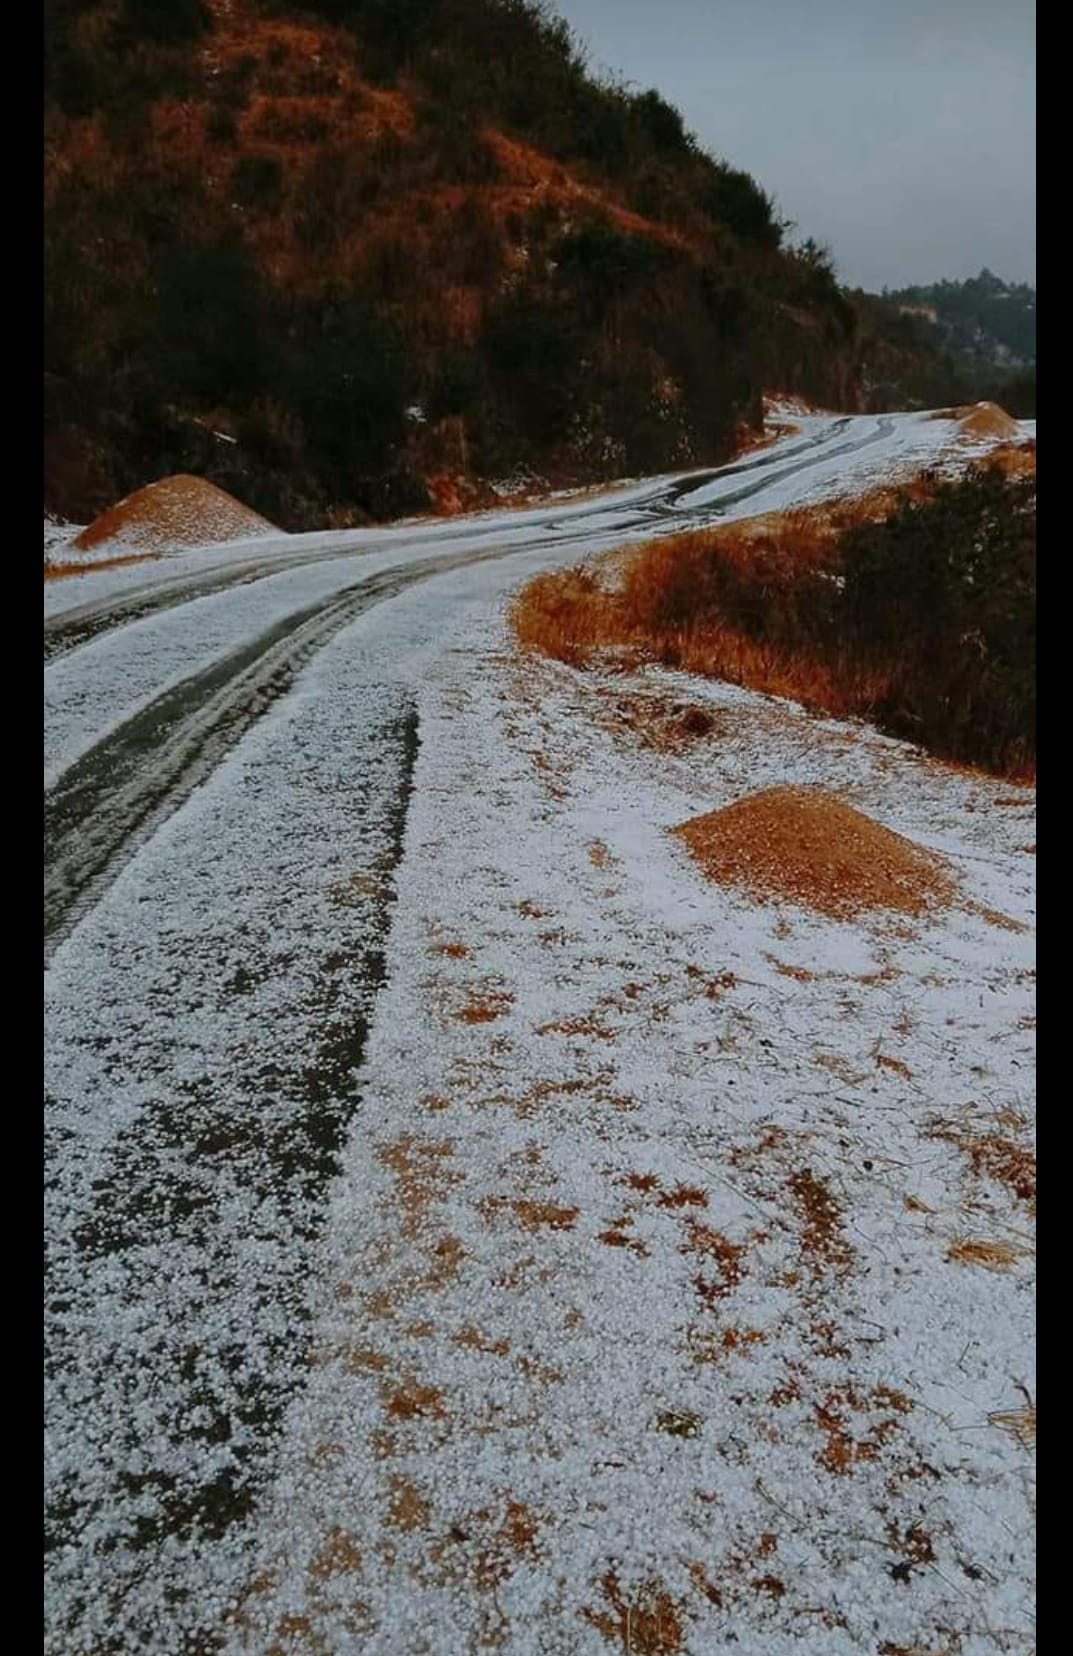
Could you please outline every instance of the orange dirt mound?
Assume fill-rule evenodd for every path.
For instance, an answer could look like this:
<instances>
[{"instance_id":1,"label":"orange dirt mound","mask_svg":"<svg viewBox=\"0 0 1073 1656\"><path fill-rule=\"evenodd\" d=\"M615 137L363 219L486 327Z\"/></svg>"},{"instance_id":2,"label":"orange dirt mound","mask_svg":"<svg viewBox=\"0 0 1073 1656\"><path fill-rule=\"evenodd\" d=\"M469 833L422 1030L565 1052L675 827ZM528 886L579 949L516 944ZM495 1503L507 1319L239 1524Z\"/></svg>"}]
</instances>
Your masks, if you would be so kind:
<instances>
[{"instance_id":1,"label":"orange dirt mound","mask_svg":"<svg viewBox=\"0 0 1073 1656\"><path fill-rule=\"evenodd\" d=\"M976 438L1011 438L1018 435L1018 425L1001 407L991 402L982 402L969 407L955 410L962 436Z\"/></svg>"},{"instance_id":2,"label":"orange dirt mound","mask_svg":"<svg viewBox=\"0 0 1073 1656\"><path fill-rule=\"evenodd\" d=\"M147 485L103 513L77 536L72 545L81 551L112 544L148 553L175 547L227 542L274 531L275 526L210 482L193 476L178 475Z\"/></svg>"},{"instance_id":3,"label":"orange dirt mound","mask_svg":"<svg viewBox=\"0 0 1073 1656\"><path fill-rule=\"evenodd\" d=\"M936 857L818 788L784 786L764 790L730 806L692 819L673 829L708 876L718 883L742 887L760 899L788 900L836 918L851 918L862 910L887 909L916 915L929 907L950 902L954 884Z\"/></svg>"}]
</instances>

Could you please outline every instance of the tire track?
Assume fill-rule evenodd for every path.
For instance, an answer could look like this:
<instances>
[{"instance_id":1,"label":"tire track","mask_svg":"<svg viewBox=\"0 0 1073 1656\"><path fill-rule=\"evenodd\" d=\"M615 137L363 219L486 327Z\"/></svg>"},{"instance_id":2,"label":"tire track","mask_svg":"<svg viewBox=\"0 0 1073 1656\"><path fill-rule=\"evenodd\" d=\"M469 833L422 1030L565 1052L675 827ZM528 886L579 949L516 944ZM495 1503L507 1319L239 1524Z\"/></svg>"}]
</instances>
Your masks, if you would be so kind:
<instances>
[{"instance_id":1,"label":"tire track","mask_svg":"<svg viewBox=\"0 0 1073 1656\"><path fill-rule=\"evenodd\" d=\"M361 557L382 547L358 545L234 563L222 571L143 585L123 596L88 602L45 619L43 650L46 665L112 629L199 598L213 595L302 567L344 557ZM664 516L677 510L683 497L724 477L763 471L782 463L789 455L816 448L825 449L822 458L863 447L886 433L876 432L856 443L829 450L824 446L850 423L844 416L823 431L780 453L700 472L668 484L651 499L634 503L641 522L648 516ZM552 515L536 532L535 546L549 530L559 534L588 519L615 509L614 500L602 499L559 516ZM437 542L502 534L502 522L486 526L471 522L438 534ZM725 504L734 503L805 466L817 463L817 457L725 498ZM427 536L402 534L392 544L402 550L422 544Z\"/></svg>"},{"instance_id":2,"label":"tire track","mask_svg":"<svg viewBox=\"0 0 1073 1656\"><path fill-rule=\"evenodd\" d=\"M488 551L449 559L435 558L373 576L318 605L293 614L248 646L163 694L111 733L69 768L44 795L44 937L46 966L59 945L143 842L177 809L270 706L290 689L296 676L317 651L356 616L432 575L509 554Z\"/></svg>"},{"instance_id":3,"label":"tire track","mask_svg":"<svg viewBox=\"0 0 1073 1656\"><path fill-rule=\"evenodd\" d=\"M195 817L182 832L200 877L188 883L164 861L146 871L140 901L176 900L171 923L136 950L138 994L129 994L131 954L99 934L67 980L92 985L85 1007L62 1006L46 1061L46 1513L46 1649L50 1656L128 1656L133 1650L212 1652L224 1636L218 1606L244 1574L250 1522L270 1469L284 1410L308 1377L316 1251L341 1147L362 1104L361 1066L385 958L419 738L416 704L409 689L365 685L357 706L345 696L281 731L252 757L222 816ZM292 812L284 825L250 809L265 788L277 789L282 755L297 740L305 758L289 779ZM213 847L244 836L259 867L273 866L268 889L253 889ZM168 1035L172 1020L199 1033L178 1063ZM311 727L331 719L332 738L306 749Z\"/></svg>"},{"instance_id":4,"label":"tire track","mask_svg":"<svg viewBox=\"0 0 1073 1656\"><path fill-rule=\"evenodd\" d=\"M683 510L703 510L717 517L724 515L726 509L752 498L775 483L784 481L831 459L857 453L890 435L894 429L894 422L885 416L877 420L876 429L863 437L831 447L824 446L821 453L785 467L772 477L718 496L713 500L704 502L702 507L690 506L691 497L710 485L704 482L683 481L668 499L665 509L672 512ZM838 429L844 429L849 423L848 418L837 423ZM825 445L829 436L834 435L833 431L822 435ZM811 441L818 446L819 438Z\"/></svg>"},{"instance_id":5,"label":"tire track","mask_svg":"<svg viewBox=\"0 0 1073 1656\"><path fill-rule=\"evenodd\" d=\"M520 544L445 557L435 556L377 573L285 618L254 641L154 699L79 758L46 790L44 800L44 946L46 967L57 948L137 849L215 768L263 713L290 689L299 671L341 628L373 605L394 597L414 582L481 562L563 545L565 530L579 550L591 539L607 535L604 503L543 524L538 534ZM828 440L850 422L846 418L804 444L819 452L770 472L773 460L720 469L712 477L762 470L764 475L725 496L690 507L688 497L704 486L694 478L672 482L656 499L640 503L633 526L619 526L624 541L648 526L666 528L669 522L704 524L794 475L837 456L857 452L889 435L893 422L880 418L874 432L832 448ZM247 568L240 576L229 570L228 586L260 578ZM169 590L155 607L164 609L186 600ZM95 632L107 624L98 616Z\"/></svg>"}]
</instances>

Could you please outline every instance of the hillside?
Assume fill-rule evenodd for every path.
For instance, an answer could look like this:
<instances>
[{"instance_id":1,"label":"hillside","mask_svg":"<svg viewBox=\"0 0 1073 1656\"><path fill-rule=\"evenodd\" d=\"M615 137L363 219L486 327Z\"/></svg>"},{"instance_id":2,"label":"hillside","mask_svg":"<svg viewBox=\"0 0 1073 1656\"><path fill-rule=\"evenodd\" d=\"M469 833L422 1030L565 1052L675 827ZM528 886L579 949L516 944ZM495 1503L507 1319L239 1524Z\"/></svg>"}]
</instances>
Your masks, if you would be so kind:
<instances>
[{"instance_id":1,"label":"hillside","mask_svg":"<svg viewBox=\"0 0 1073 1656\"><path fill-rule=\"evenodd\" d=\"M792 249L767 195L750 176L703 152L661 96L593 80L565 23L524 0L108 0L46 0L46 508L81 522L161 474L205 475L284 527L330 526L427 507L447 479L504 478L530 472L566 484L721 459L761 416L761 391L775 388L848 409L952 400L957 391L940 347L885 301L840 291L826 255L811 242Z\"/></svg>"}]
</instances>

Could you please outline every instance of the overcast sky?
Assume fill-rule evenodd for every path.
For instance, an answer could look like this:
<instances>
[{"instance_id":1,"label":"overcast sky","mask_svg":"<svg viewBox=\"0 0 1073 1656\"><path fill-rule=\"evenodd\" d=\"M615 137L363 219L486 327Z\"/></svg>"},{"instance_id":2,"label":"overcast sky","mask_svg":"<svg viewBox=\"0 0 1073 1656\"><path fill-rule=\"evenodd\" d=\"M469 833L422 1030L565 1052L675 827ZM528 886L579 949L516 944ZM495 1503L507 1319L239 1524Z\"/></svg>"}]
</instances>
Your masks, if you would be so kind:
<instances>
[{"instance_id":1,"label":"overcast sky","mask_svg":"<svg viewBox=\"0 0 1073 1656\"><path fill-rule=\"evenodd\" d=\"M873 289L977 274L983 265L1009 280L1035 281L1035 7L1026 0L553 0L587 46L592 67L612 71L642 89L653 85L678 108L705 147L754 175L796 226L794 240L810 235L830 247L843 282Z\"/></svg>"}]
</instances>

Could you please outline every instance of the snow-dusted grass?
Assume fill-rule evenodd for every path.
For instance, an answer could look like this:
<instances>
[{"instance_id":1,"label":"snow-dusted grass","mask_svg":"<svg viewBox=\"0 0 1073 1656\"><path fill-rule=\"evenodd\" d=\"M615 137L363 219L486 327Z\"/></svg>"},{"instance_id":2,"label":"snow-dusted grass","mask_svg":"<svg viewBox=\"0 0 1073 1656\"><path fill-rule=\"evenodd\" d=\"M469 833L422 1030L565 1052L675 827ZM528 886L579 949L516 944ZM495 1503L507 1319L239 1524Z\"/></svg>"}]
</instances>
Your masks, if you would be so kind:
<instances>
[{"instance_id":1,"label":"snow-dusted grass","mask_svg":"<svg viewBox=\"0 0 1073 1656\"><path fill-rule=\"evenodd\" d=\"M83 526L45 514L43 523L44 564L46 573L51 565L67 561L71 557L70 544Z\"/></svg>"},{"instance_id":2,"label":"snow-dusted grass","mask_svg":"<svg viewBox=\"0 0 1073 1656\"><path fill-rule=\"evenodd\" d=\"M659 672L601 678L519 658L504 624L510 593L538 570L598 548L629 512L581 543L569 524L516 556L436 576L363 615L330 643L224 764L141 849L57 953L46 976L49 1164L49 1481L58 1540L48 1571L48 1656L227 1651L245 1656L452 1656L494 1647L525 1656L742 1652L744 1656L1028 1656L1032 1486L1031 932L1033 847L1031 793L934 766L900 744L747 693ZM833 923L708 885L668 828L757 788L814 781L947 859L962 883L959 904L929 923ZM266 624L259 591L307 604L309 570L143 619L56 662L69 753L175 674ZM907 420L860 454L830 462L838 486L937 447L942 423ZM681 747L638 742L638 697L709 708L714 728ZM390 872L409 708L421 735L401 862ZM822 484L810 471L782 479L742 510L768 510ZM327 1183L325 1119L343 1135L339 1172ZM129 592L119 570L60 585Z\"/></svg>"},{"instance_id":3,"label":"snow-dusted grass","mask_svg":"<svg viewBox=\"0 0 1073 1656\"><path fill-rule=\"evenodd\" d=\"M1031 1375L1033 1204L987 1171L1023 1163L1031 1099L1032 945L1024 925L1032 919L1031 794L933 765L902 745L746 693L656 672L601 681L512 659L500 619L481 619L428 676L399 910L368 1058L364 1130L352 1139L328 1224L333 1256L312 1381L294 1410L275 1494L266 1507L262 1563L233 1648L260 1651L289 1627L297 1650L458 1652L496 1638L517 1653L628 1650L622 1627L662 1604L684 1650L849 1653L907 1649L1024 1652L1030 1648L1031 1447L1022 1430ZM666 831L688 814L782 781L834 787L882 822L946 855L965 900L936 922L838 924L707 886ZM655 694L708 706L717 731L679 757L653 755L616 733L615 702Z\"/></svg>"}]
</instances>

